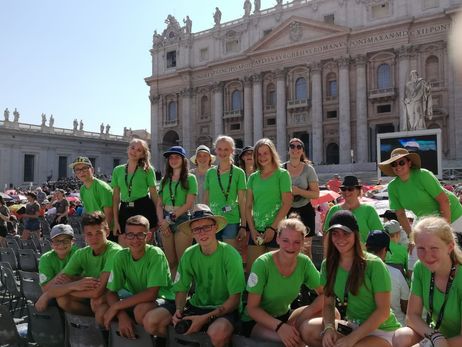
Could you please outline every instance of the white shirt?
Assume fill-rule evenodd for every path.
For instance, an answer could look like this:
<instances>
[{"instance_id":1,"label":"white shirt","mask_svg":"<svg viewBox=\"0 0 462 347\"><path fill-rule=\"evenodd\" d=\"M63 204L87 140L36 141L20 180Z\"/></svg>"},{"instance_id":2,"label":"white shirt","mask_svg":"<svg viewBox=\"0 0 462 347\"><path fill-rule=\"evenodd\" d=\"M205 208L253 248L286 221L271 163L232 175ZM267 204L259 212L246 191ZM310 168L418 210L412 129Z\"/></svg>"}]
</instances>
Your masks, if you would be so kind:
<instances>
[{"instance_id":1,"label":"white shirt","mask_svg":"<svg viewBox=\"0 0 462 347\"><path fill-rule=\"evenodd\" d=\"M405 321L405 314L401 310L401 300L408 300L410 292L409 287L401 271L387 264L388 269L390 273L392 287L391 298L391 307L397 319L401 324L402 326L406 326Z\"/></svg>"}]
</instances>

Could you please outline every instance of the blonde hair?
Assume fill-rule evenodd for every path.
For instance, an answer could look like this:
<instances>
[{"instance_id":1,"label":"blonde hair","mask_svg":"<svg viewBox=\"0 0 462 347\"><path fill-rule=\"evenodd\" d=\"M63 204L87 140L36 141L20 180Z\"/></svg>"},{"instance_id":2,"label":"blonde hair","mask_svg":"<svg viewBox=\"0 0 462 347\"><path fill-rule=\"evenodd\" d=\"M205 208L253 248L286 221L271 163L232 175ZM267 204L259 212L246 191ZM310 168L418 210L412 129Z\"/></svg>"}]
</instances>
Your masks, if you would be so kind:
<instances>
[{"instance_id":1,"label":"blonde hair","mask_svg":"<svg viewBox=\"0 0 462 347\"><path fill-rule=\"evenodd\" d=\"M308 232L306 227L301 220L299 215L296 213L291 213L287 219L283 219L278 225L277 232L278 238L284 230L291 229L296 231L300 233L303 239L307 234Z\"/></svg>"},{"instance_id":2,"label":"blonde hair","mask_svg":"<svg viewBox=\"0 0 462 347\"><path fill-rule=\"evenodd\" d=\"M417 224L414 226L413 231L411 235L412 240L415 241L415 236L425 232L430 233L436 236L441 239L444 243L448 245L452 243L454 244L454 248L450 255L452 261L459 264L462 264L462 251L460 247L457 243L455 237L453 228L451 226L444 218L431 216L432 217L425 217L419 220Z\"/></svg>"},{"instance_id":3,"label":"blonde hair","mask_svg":"<svg viewBox=\"0 0 462 347\"><path fill-rule=\"evenodd\" d=\"M142 168L144 171L148 171L151 166L150 162L151 160L151 154L147 142L143 140L138 138L135 138L130 141L129 146L129 147L133 145L135 143L140 143L144 151L144 157L139 159L138 162L138 166Z\"/></svg>"},{"instance_id":4,"label":"blonde hair","mask_svg":"<svg viewBox=\"0 0 462 347\"><path fill-rule=\"evenodd\" d=\"M216 139L214 143L214 148L216 149L218 143L222 141L228 143L230 146L232 150L232 153L230 154L230 158L232 162L234 162L233 157L235 150L235 143L234 139L229 136L223 135L219 135Z\"/></svg>"},{"instance_id":5,"label":"blonde hair","mask_svg":"<svg viewBox=\"0 0 462 347\"><path fill-rule=\"evenodd\" d=\"M262 169L259 164L257 159L258 155L258 152L259 148L265 145L269 148L271 152L272 160L276 168L278 168L281 166L281 162L275 146L273 142L269 139L267 138L263 138L259 140L255 143L253 155L254 159L254 165L260 170Z\"/></svg>"}]
</instances>

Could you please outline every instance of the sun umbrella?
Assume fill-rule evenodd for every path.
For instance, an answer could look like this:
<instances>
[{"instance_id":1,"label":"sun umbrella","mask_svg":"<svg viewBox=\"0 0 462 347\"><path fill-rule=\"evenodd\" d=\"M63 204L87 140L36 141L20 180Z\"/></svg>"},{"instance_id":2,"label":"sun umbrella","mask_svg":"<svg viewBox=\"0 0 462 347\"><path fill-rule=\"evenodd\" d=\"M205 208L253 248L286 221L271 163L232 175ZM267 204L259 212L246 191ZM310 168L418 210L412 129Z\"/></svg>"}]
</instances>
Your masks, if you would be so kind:
<instances>
[{"instance_id":1,"label":"sun umbrella","mask_svg":"<svg viewBox=\"0 0 462 347\"><path fill-rule=\"evenodd\" d=\"M321 190L320 193L319 197L316 199L312 199L311 202L312 206L318 206L322 204L323 203L329 202L335 200L340 197L340 194L330 190Z\"/></svg>"},{"instance_id":2,"label":"sun umbrella","mask_svg":"<svg viewBox=\"0 0 462 347\"><path fill-rule=\"evenodd\" d=\"M11 201L13 198L7 194L2 192L0 192L0 196L3 197L4 200L7 201Z\"/></svg>"},{"instance_id":3,"label":"sun umbrella","mask_svg":"<svg viewBox=\"0 0 462 347\"><path fill-rule=\"evenodd\" d=\"M80 201L79 197L73 196L67 196L66 199L67 200L70 202L74 202L79 203Z\"/></svg>"}]
</instances>

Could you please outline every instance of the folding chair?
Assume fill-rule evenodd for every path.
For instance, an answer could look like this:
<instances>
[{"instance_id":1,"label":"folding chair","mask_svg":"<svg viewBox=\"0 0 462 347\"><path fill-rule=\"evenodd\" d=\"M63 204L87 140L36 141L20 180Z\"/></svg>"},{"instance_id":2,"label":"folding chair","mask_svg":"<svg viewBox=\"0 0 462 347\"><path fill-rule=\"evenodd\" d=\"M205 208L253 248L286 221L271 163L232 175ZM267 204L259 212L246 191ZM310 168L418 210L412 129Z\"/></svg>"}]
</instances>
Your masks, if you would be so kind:
<instances>
[{"instance_id":1,"label":"folding chair","mask_svg":"<svg viewBox=\"0 0 462 347\"><path fill-rule=\"evenodd\" d=\"M72 227L74 231L74 234L80 234L82 233L81 222L81 217L79 216L70 216L68 217L69 223Z\"/></svg>"},{"instance_id":2,"label":"folding chair","mask_svg":"<svg viewBox=\"0 0 462 347\"><path fill-rule=\"evenodd\" d=\"M36 272L38 271L38 267L37 254L31 249L22 249L20 250L19 251L19 262L20 268L24 271L32 272Z\"/></svg>"},{"instance_id":3,"label":"folding chair","mask_svg":"<svg viewBox=\"0 0 462 347\"><path fill-rule=\"evenodd\" d=\"M54 347L61 347L66 346L65 341L64 326L60 311L57 307L50 306L43 312L37 312L34 305L28 305L29 315L29 332L33 339L39 346Z\"/></svg>"},{"instance_id":4,"label":"folding chair","mask_svg":"<svg viewBox=\"0 0 462 347\"><path fill-rule=\"evenodd\" d=\"M42 253L43 254L51 250L52 250L51 244L50 240L46 239L45 239L41 241L41 245Z\"/></svg>"},{"instance_id":5,"label":"folding chair","mask_svg":"<svg viewBox=\"0 0 462 347\"><path fill-rule=\"evenodd\" d=\"M32 240L36 248L39 253L42 253L40 240L37 236L36 234L32 234L31 236L31 240Z\"/></svg>"},{"instance_id":6,"label":"folding chair","mask_svg":"<svg viewBox=\"0 0 462 347\"><path fill-rule=\"evenodd\" d=\"M42 217L39 218L40 221L42 232L43 237L49 237L50 233L51 230L50 225L46 219Z\"/></svg>"},{"instance_id":7,"label":"folding chair","mask_svg":"<svg viewBox=\"0 0 462 347\"><path fill-rule=\"evenodd\" d=\"M154 344L151 336L146 332L142 326L135 324L134 328L136 339L128 339L120 335L118 324L119 323L113 322L111 324L109 339L109 347L145 347L154 346Z\"/></svg>"},{"instance_id":8,"label":"folding chair","mask_svg":"<svg viewBox=\"0 0 462 347\"><path fill-rule=\"evenodd\" d=\"M21 291L26 300L30 301L34 304L39 299L42 294L42 290L39 283L39 274L36 272L30 272L18 270L20 278L20 285Z\"/></svg>"},{"instance_id":9,"label":"folding chair","mask_svg":"<svg viewBox=\"0 0 462 347\"><path fill-rule=\"evenodd\" d=\"M23 249L30 249L34 251L34 252L38 252L38 251L33 240L21 240L22 248Z\"/></svg>"},{"instance_id":10,"label":"folding chair","mask_svg":"<svg viewBox=\"0 0 462 347\"><path fill-rule=\"evenodd\" d=\"M10 239L6 239L7 248L12 248L17 258L19 255L19 250L20 248L16 240L12 238Z\"/></svg>"},{"instance_id":11,"label":"folding chair","mask_svg":"<svg viewBox=\"0 0 462 347\"><path fill-rule=\"evenodd\" d=\"M173 326L169 326L168 331L167 347L181 347L188 346L209 347L213 347L209 337L205 332L201 332L188 335L177 334Z\"/></svg>"},{"instance_id":12,"label":"folding chair","mask_svg":"<svg viewBox=\"0 0 462 347\"><path fill-rule=\"evenodd\" d=\"M21 337L19 334L13 317L5 305L0 305L0 345L5 346L27 346L27 340Z\"/></svg>"},{"instance_id":13,"label":"folding chair","mask_svg":"<svg viewBox=\"0 0 462 347\"><path fill-rule=\"evenodd\" d=\"M323 259L323 246L322 237L316 236L312 238L312 247L311 245L312 253L312 259L313 263L318 270L322 267L321 266Z\"/></svg>"},{"instance_id":14,"label":"folding chair","mask_svg":"<svg viewBox=\"0 0 462 347\"><path fill-rule=\"evenodd\" d=\"M18 264L16 256L12 248L0 248L0 261L4 262L8 262L11 266L11 267L15 272L18 268Z\"/></svg>"},{"instance_id":15,"label":"folding chair","mask_svg":"<svg viewBox=\"0 0 462 347\"><path fill-rule=\"evenodd\" d=\"M84 236L81 234L75 234L74 237L76 246L79 248L82 248L86 246L86 241L85 243Z\"/></svg>"},{"instance_id":16,"label":"folding chair","mask_svg":"<svg viewBox=\"0 0 462 347\"><path fill-rule=\"evenodd\" d=\"M70 347L105 347L105 342L101 330L97 324L94 317L83 316L65 313L66 327L67 338L69 342Z\"/></svg>"},{"instance_id":17,"label":"folding chair","mask_svg":"<svg viewBox=\"0 0 462 347\"><path fill-rule=\"evenodd\" d=\"M15 311L19 309L19 314L22 315L23 310L25 307L26 303L20 291L19 286L15 278L15 276L11 268L3 263L0 263L0 268L2 279L2 283L5 287L8 295L9 303L9 307L10 311L14 313Z\"/></svg>"}]
</instances>

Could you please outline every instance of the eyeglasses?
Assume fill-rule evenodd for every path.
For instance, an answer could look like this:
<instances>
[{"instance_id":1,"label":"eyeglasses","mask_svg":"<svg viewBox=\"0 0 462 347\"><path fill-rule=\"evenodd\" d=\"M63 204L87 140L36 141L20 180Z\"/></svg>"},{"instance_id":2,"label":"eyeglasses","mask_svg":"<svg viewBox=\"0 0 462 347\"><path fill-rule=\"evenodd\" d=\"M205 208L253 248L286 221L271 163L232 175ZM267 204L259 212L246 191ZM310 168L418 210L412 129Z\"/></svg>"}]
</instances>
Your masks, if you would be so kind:
<instances>
[{"instance_id":1,"label":"eyeglasses","mask_svg":"<svg viewBox=\"0 0 462 347\"><path fill-rule=\"evenodd\" d=\"M144 240L146 237L147 233L143 232L144 233L134 233L130 232L125 234L126 239L131 240L135 239L135 238L139 240Z\"/></svg>"},{"instance_id":2,"label":"eyeglasses","mask_svg":"<svg viewBox=\"0 0 462 347\"><path fill-rule=\"evenodd\" d=\"M299 150L303 148L303 146L299 144L295 145L296 144L289 144L289 148L291 149L295 149L295 148L299 149Z\"/></svg>"},{"instance_id":3,"label":"eyeglasses","mask_svg":"<svg viewBox=\"0 0 462 347\"><path fill-rule=\"evenodd\" d=\"M60 240L51 240L51 242L52 244L57 246L61 245L63 246L71 244L72 240L70 239L64 239Z\"/></svg>"},{"instance_id":4,"label":"eyeglasses","mask_svg":"<svg viewBox=\"0 0 462 347\"><path fill-rule=\"evenodd\" d=\"M200 227L198 227L191 229L191 231L193 234L197 235L203 232L208 232L212 230L212 228L217 224L213 223L215 224L211 224Z\"/></svg>"},{"instance_id":5,"label":"eyeglasses","mask_svg":"<svg viewBox=\"0 0 462 347\"><path fill-rule=\"evenodd\" d=\"M401 159L403 160L396 161L391 163L391 167L394 168L398 166L399 164L399 166L403 166L407 164L407 160L405 159Z\"/></svg>"},{"instance_id":6,"label":"eyeglasses","mask_svg":"<svg viewBox=\"0 0 462 347\"><path fill-rule=\"evenodd\" d=\"M356 187L340 187L340 189L342 192L349 191L347 192L352 192L352 191L356 190Z\"/></svg>"},{"instance_id":7,"label":"eyeglasses","mask_svg":"<svg viewBox=\"0 0 462 347\"><path fill-rule=\"evenodd\" d=\"M88 171L90 168L91 167L86 166L86 167L78 169L74 169L74 173L80 173Z\"/></svg>"}]
</instances>

